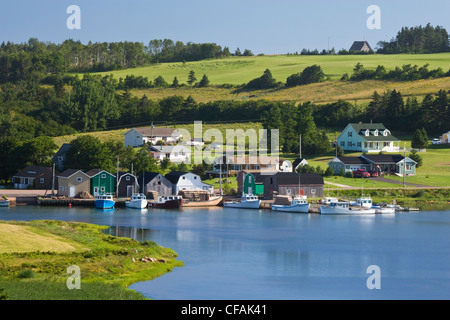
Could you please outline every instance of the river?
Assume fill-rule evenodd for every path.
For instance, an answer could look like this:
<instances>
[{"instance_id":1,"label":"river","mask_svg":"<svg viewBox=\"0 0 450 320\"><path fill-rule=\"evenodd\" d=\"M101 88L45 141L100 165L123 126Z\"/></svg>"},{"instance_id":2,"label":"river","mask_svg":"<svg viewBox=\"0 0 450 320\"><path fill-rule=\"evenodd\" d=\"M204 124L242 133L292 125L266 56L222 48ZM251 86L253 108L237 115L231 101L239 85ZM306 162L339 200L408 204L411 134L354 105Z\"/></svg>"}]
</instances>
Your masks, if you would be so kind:
<instances>
[{"instance_id":1,"label":"river","mask_svg":"<svg viewBox=\"0 0 450 320\"><path fill-rule=\"evenodd\" d=\"M107 232L116 235L133 237L139 240L152 240L162 246L174 249L179 255L178 259L184 261L184 265L154 280L132 284L130 288L140 292L147 297L158 300L292 300L315 299L450 299L450 210L407 212L388 215L362 216L323 216L316 214L275 213L268 210L241 210L226 208L185 209L181 211L155 209L137 210L123 208L107 212L89 208L73 207L28 207L0 208L0 220L36 220L47 219L84 222L112 226Z\"/></svg>"}]
</instances>

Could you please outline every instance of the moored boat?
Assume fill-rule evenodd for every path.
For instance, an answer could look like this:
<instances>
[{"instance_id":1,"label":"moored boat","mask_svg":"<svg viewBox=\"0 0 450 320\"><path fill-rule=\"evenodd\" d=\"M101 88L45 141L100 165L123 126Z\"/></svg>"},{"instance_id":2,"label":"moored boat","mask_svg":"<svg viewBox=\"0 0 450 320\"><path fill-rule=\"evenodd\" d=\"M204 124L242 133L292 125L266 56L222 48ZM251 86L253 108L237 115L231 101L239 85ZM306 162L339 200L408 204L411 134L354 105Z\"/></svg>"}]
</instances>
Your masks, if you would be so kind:
<instances>
[{"instance_id":1,"label":"moored boat","mask_svg":"<svg viewBox=\"0 0 450 320\"><path fill-rule=\"evenodd\" d=\"M183 201L184 203L182 196L158 196L157 200L153 201L149 200L148 203L148 207L154 208L173 209L180 209L183 205Z\"/></svg>"},{"instance_id":2,"label":"moored boat","mask_svg":"<svg viewBox=\"0 0 450 320\"><path fill-rule=\"evenodd\" d=\"M3 199L1 200L0 201L0 207L9 207L10 203L11 202L7 199Z\"/></svg>"},{"instance_id":3,"label":"moored boat","mask_svg":"<svg viewBox=\"0 0 450 320\"><path fill-rule=\"evenodd\" d=\"M240 201L234 201L236 200L231 201L227 201L223 203L223 207L236 208L259 209L261 200L256 196L247 194L243 194L241 197Z\"/></svg>"},{"instance_id":4,"label":"moored boat","mask_svg":"<svg viewBox=\"0 0 450 320\"><path fill-rule=\"evenodd\" d=\"M333 202L326 206L321 206L320 209L320 213L324 215L370 215L375 214L375 209L363 207L364 206L351 206L349 202Z\"/></svg>"},{"instance_id":5,"label":"moored boat","mask_svg":"<svg viewBox=\"0 0 450 320\"><path fill-rule=\"evenodd\" d=\"M272 208L273 211L292 212L301 213L308 213L310 205L307 201L305 196L300 196L302 197L295 197L291 202L289 205L278 205L272 204L271 208Z\"/></svg>"},{"instance_id":6,"label":"moored boat","mask_svg":"<svg viewBox=\"0 0 450 320\"><path fill-rule=\"evenodd\" d=\"M144 194L138 193L134 193L136 194L132 194L130 201L126 201L125 204L126 207L130 208L143 209L147 207L148 203L148 202Z\"/></svg>"},{"instance_id":7,"label":"moored boat","mask_svg":"<svg viewBox=\"0 0 450 320\"><path fill-rule=\"evenodd\" d=\"M114 208L115 204L115 202L112 195L108 194L97 195L95 202L95 207L99 209L110 209Z\"/></svg>"},{"instance_id":8,"label":"moored boat","mask_svg":"<svg viewBox=\"0 0 450 320\"><path fill-rule=\"evenodd\" d=\"M359 206L369 208L371 208L373 204L371 197L363 197L356 199L356 201L355 202L351 202L351 205L355 206Z\"/></svg>"},{"instance_id":9,"label":"moored boat","mask_svg":"<svg viewBox=\"0 0 450 320\"><path fill-rule=\"evenodd\" d=\"M203 207L218 206L223 199L223 197L222 196L218 196L216 197L212 197L208 200L202 201L191 201L183 200L183 207Z\"/></svg>"}]
</instances>

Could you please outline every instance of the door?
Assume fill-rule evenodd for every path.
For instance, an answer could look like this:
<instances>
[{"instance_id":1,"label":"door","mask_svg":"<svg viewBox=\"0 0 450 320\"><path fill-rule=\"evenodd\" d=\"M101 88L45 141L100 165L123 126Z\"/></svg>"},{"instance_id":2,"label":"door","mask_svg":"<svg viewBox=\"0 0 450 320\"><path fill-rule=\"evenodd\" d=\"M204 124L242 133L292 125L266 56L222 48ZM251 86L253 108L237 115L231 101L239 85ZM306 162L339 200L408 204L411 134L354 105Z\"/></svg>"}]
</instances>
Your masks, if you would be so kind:
<instances>
[{"instance_id":1,"label":"door","mask_svg":"<svg viewBox=\"0 0 450 320\"><path fill-rule=\"evenodd\" d=\"M75 186L70 186L69 189L69 197L73 197L71 198L75 197Z\"/></svg>"},{"instance_id":2,"label":"door","mask_svg":"<svg viewBox=\"0 0 450 320\"><path fill-rule=\"evenodd\" d=\"M99 187L94 187L94 196L98 196L99 194Z\"/></svg>"},{"instance_id":3,"label":"door","mask_svg":"<svg viewBox=\"0 0 450 320\"><path fill-rule=\"evenodd\" d=\"M129 185L128 187L127 185L127 197L131 197L134 192L134 187L133 185Z\"/></svg>"}]
</instances>

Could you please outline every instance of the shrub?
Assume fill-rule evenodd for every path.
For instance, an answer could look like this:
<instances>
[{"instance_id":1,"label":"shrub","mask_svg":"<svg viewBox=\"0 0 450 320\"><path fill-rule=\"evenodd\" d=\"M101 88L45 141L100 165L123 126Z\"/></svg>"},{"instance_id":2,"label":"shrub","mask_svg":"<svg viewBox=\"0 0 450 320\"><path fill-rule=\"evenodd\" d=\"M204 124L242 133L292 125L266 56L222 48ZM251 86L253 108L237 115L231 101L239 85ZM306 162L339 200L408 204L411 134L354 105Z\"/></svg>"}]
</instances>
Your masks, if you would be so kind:
<instances>
[{"instance_id":1,"label":"shrub","mask_svg":"<svg viewBox=\"0 0 450 320\"><path fill-rule=\"evenodd\" d=\"M27 269L28 270L23 270L18 274L18 278L23 278L21 279L28 278L34 278L35 276L35 272L33 270Z\"/></svg>"}]
</instances>

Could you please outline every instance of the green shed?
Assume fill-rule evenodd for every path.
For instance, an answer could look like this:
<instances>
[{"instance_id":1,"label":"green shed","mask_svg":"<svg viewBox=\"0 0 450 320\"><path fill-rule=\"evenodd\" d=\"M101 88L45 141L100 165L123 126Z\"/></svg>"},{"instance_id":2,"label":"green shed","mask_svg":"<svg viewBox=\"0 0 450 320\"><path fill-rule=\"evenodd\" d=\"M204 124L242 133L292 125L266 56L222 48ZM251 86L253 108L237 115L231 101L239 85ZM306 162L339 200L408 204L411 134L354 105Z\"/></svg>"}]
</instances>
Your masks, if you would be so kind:
<instances>
[{"instance_id":1,"label":"green shed","mask_svg":"<svg viewBox=\"0 0 450 320\"><path fill-rule=\"evenodd\" d=\"M260 195L264 194L264 185L265 184L256 182L255 177L252 173L248 173L244 178L244 187L243 192L246 194Z\"/></svg>"},{"instance_id":2,"label":"green shed","mask_svg":"<svg viewBox=\"0 0 450 320\"><path fill-rule=\"evenodd\" d=\"M91 195L96 196L100 194L114 193L116 189L116 179L114 175L104 170L97 169L93 169L86 173L90 178L91 184L90 191Z\"/></svg>"}]
</instances>

